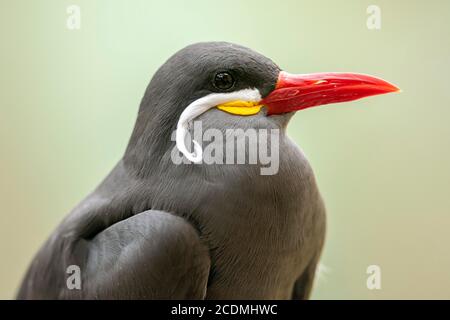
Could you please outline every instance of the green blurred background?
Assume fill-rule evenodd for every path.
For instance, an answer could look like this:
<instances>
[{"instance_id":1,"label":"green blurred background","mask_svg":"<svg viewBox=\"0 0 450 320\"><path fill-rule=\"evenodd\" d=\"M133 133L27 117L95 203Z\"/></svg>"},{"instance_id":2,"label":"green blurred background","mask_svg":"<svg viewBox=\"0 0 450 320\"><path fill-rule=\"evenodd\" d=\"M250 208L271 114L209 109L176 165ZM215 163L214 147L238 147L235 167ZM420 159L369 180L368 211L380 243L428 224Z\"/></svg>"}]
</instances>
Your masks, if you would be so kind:
<instances>
[{"instance_id":1,"label":"green blurred background","mask_svg":"<svg viewBox=\"0 0 450 320\"><path fill-rule=\"evenodd\" d=\"M306 110L297 114L290 123L290 134L306 153L314 169L328 209L328 234L322 261L329 271L318 282L313 295L314 299L450 298L450 86L449 1L311 1L131 1L55 0L35 1L1 0L0 17L0 206L0 298L13 298L25 270L38 248L67 212L95 187L121 157L133 127L139 103L150 77L169 56L182 47L198 41L225 40L248 46L266 55L290 72L351 71L377 75L397 84L404 92L345 104ZM368 290L366 286L366 267L373 264L380 265L382 273L382 290ZM73 31L66 29L67 5L78 4L81 9L81 29ZM381 7L382 30L368 30L366 8L372 4Z\"/></svg>"}]
</instances>

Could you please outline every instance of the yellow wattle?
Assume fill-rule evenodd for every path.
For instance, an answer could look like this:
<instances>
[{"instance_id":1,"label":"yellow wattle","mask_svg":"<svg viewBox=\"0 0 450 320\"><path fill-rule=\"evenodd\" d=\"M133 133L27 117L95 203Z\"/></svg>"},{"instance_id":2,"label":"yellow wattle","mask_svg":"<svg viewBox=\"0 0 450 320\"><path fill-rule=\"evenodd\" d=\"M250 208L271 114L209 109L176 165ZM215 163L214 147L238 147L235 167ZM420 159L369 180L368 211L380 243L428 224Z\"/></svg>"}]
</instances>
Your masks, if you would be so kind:
<instances>
[{"instance_id":1,"label":"yellow wattle","mask_svg":"<svg viewBox=\"0 0 450 320\"><path fill-rule=\"evenodd\" d=\"M217 106L217 108L221 110L229 113L232 114L245 116L257 114L260 110L262 106L263 105L260 105L256 102L245 101L237 100L239 101L234 101L230 102Z\"/></svg>"}]
</instances>

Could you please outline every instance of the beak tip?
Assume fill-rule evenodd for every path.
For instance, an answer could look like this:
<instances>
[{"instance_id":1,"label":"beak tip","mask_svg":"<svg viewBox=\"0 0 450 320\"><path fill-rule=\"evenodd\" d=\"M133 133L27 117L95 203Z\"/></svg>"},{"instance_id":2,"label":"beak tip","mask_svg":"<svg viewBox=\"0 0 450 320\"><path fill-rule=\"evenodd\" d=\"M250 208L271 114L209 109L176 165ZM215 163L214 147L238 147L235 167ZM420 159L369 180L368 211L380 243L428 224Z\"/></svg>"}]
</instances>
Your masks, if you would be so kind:
<instances>
[{"instance_id":1,"label":"beak tip","mask_svg":"<svg viewBox=\"0 0 450 320\"><path fill-rule=\"evenodd\" d=\"M398 87L394 85L389 83L389 85L387 89L387 93L401 93L402 91L403 90Z\"/></svg>"}]
</instances>

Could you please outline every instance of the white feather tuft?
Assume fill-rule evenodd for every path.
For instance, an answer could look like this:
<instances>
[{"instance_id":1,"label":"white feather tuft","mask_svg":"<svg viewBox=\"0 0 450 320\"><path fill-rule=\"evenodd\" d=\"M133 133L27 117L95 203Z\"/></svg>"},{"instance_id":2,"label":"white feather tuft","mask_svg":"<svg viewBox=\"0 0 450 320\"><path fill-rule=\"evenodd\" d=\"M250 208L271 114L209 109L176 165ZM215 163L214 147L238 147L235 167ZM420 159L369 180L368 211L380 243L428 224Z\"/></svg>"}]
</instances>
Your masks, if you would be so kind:
<instances>
[{"instance_id":1,"label":"white feather tuft","mask_svg":"<svg viewBox=\"0 0 450 320\"><path fill-rule=\"evenodd\" d=\"M212 108L218 105L238 100L256 102L261 101L261 95L257 89L243 89L243 90L227 93L213 93L196 100L186 107L180 116L177 126L176 137L176 145L179 151L182 152L187 159L195 163L201 162L203 153L201 146L197 141L193 140L194 146L194 152L189 152L185 144L185 139L188 132L190 122L203 113Z\"/></svg>"}]
</instances>

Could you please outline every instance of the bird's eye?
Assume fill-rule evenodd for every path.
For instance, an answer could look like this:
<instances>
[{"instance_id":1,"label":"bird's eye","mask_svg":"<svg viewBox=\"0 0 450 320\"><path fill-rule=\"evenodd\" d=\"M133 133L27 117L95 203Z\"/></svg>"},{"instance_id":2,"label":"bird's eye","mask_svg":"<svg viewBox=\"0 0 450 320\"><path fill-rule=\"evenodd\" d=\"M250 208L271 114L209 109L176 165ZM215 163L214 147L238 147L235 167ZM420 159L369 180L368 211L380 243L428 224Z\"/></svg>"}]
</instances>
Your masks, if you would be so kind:
<instances>
[{"instance_id":1,"label":"bird's eye","mask_svg":"<svg viewBox=\"0 0 450 320\"><path fill-rule=\"evenodd\" d=\"M221 90L225 90L229 89L233 87L235 83L235 81L231 74L226 72L221 72L216 74L214 79L213 83L216 88Z\"/></svg>"}]
</instances>

